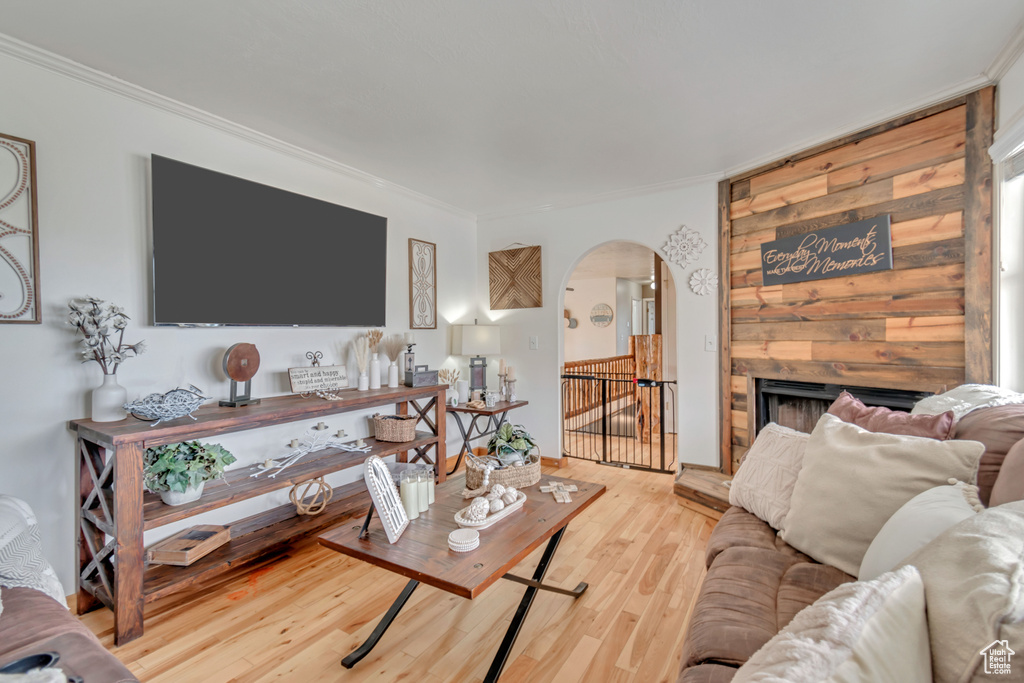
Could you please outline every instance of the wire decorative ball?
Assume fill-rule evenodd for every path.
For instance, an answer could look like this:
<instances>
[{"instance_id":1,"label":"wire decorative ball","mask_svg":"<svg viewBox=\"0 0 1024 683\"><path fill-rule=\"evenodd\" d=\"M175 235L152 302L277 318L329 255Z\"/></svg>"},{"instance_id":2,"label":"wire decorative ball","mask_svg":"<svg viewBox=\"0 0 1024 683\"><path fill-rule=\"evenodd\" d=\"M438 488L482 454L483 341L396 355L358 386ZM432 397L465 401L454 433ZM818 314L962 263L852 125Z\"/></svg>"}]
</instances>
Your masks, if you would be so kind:
<instances>
[{"instance_id":1,"label":"wire decorative ball","mask_svg":"<svg viewBox=\"0 0 1024 683\"><path fill-rule=\"evenodd\" d=\"M333 488L321 477L294 484L289 493L289 498L296 507L297 514L313 516L323 512L333 496ZM314 486L316 489L310 497L310 491ZM299 492L300 486L303 490Z\"/></svg>"}]
</instances>

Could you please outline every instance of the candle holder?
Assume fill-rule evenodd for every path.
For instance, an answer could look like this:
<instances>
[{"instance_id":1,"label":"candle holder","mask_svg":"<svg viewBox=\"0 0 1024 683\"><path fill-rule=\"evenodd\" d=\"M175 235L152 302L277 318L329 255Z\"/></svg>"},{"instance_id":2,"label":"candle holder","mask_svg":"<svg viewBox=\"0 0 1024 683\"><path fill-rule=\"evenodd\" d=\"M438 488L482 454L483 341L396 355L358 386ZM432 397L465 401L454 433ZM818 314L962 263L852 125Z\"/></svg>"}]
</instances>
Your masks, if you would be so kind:
<instances>
[{"instance_id":1,"label":"candle holder","mask_svg":"<svg viewBox=\"0 0 1024 683\"><path fill-rule=\"evenodd\" d=\"M508 394L508 388L506 378L508 373L499 373L499 395L501 401L506 401Z\"/></svg>"},{"instance_id":2,"label":"candle holder","mask_svg":"<svg viewBox=\"0 0 1024 683\"><path fill-rule=\"evenodd\" d=\"M513 379L511 380L505 380L505 385L507 386L508 392L507 396L508 396L507 400L514 403L517 399L516 391L515 387L517 380Z\"/></svg>"}]
</instances>

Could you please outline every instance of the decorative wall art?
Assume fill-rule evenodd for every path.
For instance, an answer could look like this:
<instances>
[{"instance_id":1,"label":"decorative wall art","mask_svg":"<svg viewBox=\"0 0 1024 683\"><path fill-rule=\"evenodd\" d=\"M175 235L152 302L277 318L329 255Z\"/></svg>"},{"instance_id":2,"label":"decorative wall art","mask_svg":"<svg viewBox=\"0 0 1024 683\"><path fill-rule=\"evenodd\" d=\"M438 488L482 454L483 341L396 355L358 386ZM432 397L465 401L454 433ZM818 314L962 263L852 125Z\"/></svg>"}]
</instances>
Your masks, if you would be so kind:
<instances>
[{"instance_id":1,"label":"decorative wall art","mask_svg":"<svg viewBox=\"0 0 1024 683\"><path fill-rule=\"evenodd\" d=\"M40 323L38 232L34 142L0 134L0 323Z\"/></svg>"},{"instance_id":2,"label":"decorative wall art","mask_svg":"<svg viewBox=\"0 0 1024 683\"><path fill-rule=\"evenodd\" d=\"M386 464L377 456L371 456L366 459L364 466L364 478L374 506L383 525L388 539L391 544L395 543L409 524L409 520Z\"/></svg>"},{"instance_id":3,"label":"decorative wall art","mask_svg":"<svg viewBox=\"0 0 1024 683\"><path fill-rule=\"evenodd\" d=\"M695 271L690 277L689 284L692 291L699 296L705 296L710 294L717 289L718 283L718 278L709 268L702 268Z\"/></svg>"},{"instance_id":4,"label":"decorative wall art","mask_svg":"<svg viewBox=\"0 0 1024 683\"><path fill-rule=\"evenodd\" d=\"M603 328L608 326L612 321L614 316L612 308L606 304L597 304L591 309L590 316L590 321L597 327Z\"/></svg>"},{"instance_id":5,"label":"decorative wall art","mask_svg":"<svg viewBox=\"0 0 1024 683\"><path fill-rule=\"evenodd\" d=\"M489 275L490 309L500 310L542 307L541 246L526 247L499 251L489 253Z\"/></svg>"},{"instance_id":6,"label":"decorative wall art","mask_svg":"<svg viewBox=\"0 0 1024 683\"><path fill-rule=\"evenodd\" d=\"M409 238L410 301L410 329L437 329L436 266L436 244Z\"/></svg>"},{"instance_id":7,"label":"decorative wall art","mask_svg":"<svg viewBox=\"0 0 1024 683\"><path fill-rule=\"evenodd\" d=\"M662 250L667 256L668 260L681 266L685 266L697 260L704 249L708 246L698 232L683 225L675 234L670 235Z\"/></svg>"},{"instance_id":8,"label":"decorative wall art","mask_svg":"<svg viewBox=\"0 0 1024 683\"><path fill-rule=\"evenodd\" d=\"M761 244L761 266L764 285L795 283L893 269L891 238L890 214L766 242Z\"/></svg>"}]
</instances>

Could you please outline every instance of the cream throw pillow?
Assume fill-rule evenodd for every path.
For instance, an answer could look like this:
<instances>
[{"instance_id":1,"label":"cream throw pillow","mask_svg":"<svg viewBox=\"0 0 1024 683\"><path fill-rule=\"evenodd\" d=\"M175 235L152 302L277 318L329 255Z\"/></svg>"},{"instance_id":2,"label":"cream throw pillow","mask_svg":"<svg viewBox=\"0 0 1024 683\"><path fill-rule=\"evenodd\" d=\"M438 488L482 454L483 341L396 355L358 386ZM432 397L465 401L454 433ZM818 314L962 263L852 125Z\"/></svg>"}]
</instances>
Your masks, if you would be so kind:
<instances>
[{"instance_id":1,"label":"cream throw pillow","mask_svg":"<svg viewBox=\"0 0 1024 683\"><path fill-rule=\"evenodd\" d=\"M858 575L859 580L870 580L898 566L913 552L926 545L943 532L984 509L978 497L978 487L954 481L952 485L935 487L916 496L902 507L887 521L871 543L862 561Z\"/></svg>"},{"instance_id":2,"label":"cream throw pillow","mask_svg":"<svg viewBox=\"0 0 1024 683\"><path fill-rule=\"evenodd\" d=\"M789 624L751 657L737 672L732 683L816 683L827 681L834 683L873 682L929 683L932 679L924 589L920 574L912 567L905 567L897 572L888 573L871 582L854 582L843 584L797 614Z\"/></svg>"},{"instance_id":3,"label":"cream throw pillow","mask_svg":"<svg viewBox=\"0 0 1024 683\"><path fill-rule=\"evenodd\" d=\"M988 509L956 525L908 558L906 563L919 569L924 581L928 611L934 678L941 683L1021 680L1024 670L1024 500ZM1007 641L1008 647L1018 653L1010 662L1011 675L985 675L982 650L997 641Z\"/></svg>"},{"instance_id":4,"label":"cream throw pillow","mask_svg":"<svg viewBox=\"0 0 1024 683\"><path fill-rule=\"evenodd\" d=\"M787 543L820 562L834 566L851 575L857 575L867 549L886 521L901 507L919 493L947 482L950 478L973 483L984 446L978 442L953 440L945 441L913 436L873 433L826 413L818 422L807 443L802 467L795 485L790 508L779 534Z\"/></svg>"},{"instance_id":5,"label":"cream throw pillow","mask_svg":"<svg viewBox=\"0 0 1024 683\"><path fill-rule=\"evenodd\" d=\"M729 504L741 507L777 529L781 529L789 508L794 486L803 460L803 455L809 435L771 422L762 429L744 458L730 486Z\"/></svg>"}]
</instances>

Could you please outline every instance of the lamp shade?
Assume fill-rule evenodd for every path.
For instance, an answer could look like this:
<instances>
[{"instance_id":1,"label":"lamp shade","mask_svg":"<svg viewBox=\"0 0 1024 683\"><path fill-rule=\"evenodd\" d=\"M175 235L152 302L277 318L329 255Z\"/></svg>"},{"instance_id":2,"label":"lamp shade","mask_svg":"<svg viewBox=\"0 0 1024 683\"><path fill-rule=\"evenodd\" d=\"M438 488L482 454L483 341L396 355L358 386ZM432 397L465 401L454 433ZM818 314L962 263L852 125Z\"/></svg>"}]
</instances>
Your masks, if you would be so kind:
<instances>
[{"instance_id":1,"label":"lamp shade","mask_svg":"<svg viewBox=\"0 0 1024 683\"><path fill-rule=\"evenodd\" d=\"M500 353L500 327L487 325L455 325L453 332L453 354L467 356L486 356Z\"/></svg>"}]
</instances>

